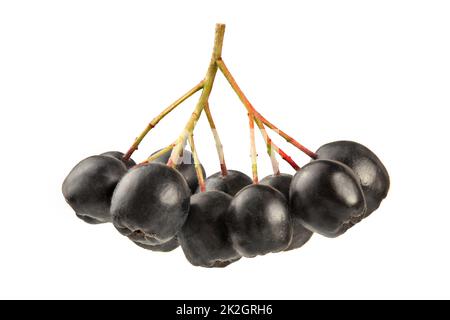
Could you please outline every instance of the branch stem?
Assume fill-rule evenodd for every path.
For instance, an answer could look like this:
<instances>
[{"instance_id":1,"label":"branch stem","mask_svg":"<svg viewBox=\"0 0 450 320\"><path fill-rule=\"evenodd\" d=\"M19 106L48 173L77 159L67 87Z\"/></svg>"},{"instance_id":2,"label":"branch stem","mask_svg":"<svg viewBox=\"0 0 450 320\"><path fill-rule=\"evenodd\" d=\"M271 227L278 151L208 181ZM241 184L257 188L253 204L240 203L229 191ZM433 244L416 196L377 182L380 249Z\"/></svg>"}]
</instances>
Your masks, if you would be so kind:
<instances>
[{"instance_id":1,"label":"branch stem","mask_svg":"<svg viewBox=\"0 0 450 320\"><path fill-rule=\"evenodd\" d=\"M249 121L250 137L250 150L252 169L253 183L258 183L258 179L257 158L257 154L255 141L254 128L254 116L250 111L248 114Z\"/></svg>"},{"instance_id":2,"label":"branch stem","mask_svg":"<svg viewBox=\"0 0 450 320\"><path fill-rule=\"evenodd\" d=\"M278 151L280 149L275 145L274 145L266 130L264 126L260 120L256 118L254 118L257 125L266 144L267 154L268 152L269 158L270 157L274 175L279 175L280 173L279 164L275 156L275 155L274 151Z\"/></svg>"},{"instance_id":3,"label":"branch stem","mask_svg":"<svg viewBox=\"0 0 450 320\"><path fill-rule=\"evenodd\" d=\"M208 121L214 138L220 165L222 176L226 176L228 173L227 167L226 166L224 154L223 150L223 146L220 139L218 132L216 128L215 123L213 118L209 107L208 101L204 107L204 111Z\"/></svg>"},{"instance_id":4,"label":"branch stem","mask_svg":"<svg viewBox=\"0 0 450 320\"><path fill-rule=\"evenodd\" d=\"M260 114L253 106L242 91L235 80L222 59L217 61L217 65L236 93L244 105L246 106L247 110L251 110L255 117L261 121L268 127L284 138L287 142L292 144L304 153L313 159L318 158L316 154L307 148L302 145L297 141L293 138L277 127Z\"/></svg>"},{"instance_id":5,"label":"branch stem","mask_svg":"<svg viewBox=\"0 0 450 320\"><path fill-rule=\"evenodd\" d=\"M194 165L198 181L199 187L201 192L203 192L206 190L205 183L203 175L203 171L202 171L200 163L196 149L194 141L193 134L191 133L188 138L189 143L192 153L194 160Z\"/></svg>"},{"instance_id":6,"label":"branch stem","mask_svg":"<svg viewBox=\"0 0 450 320\"><path fill-rule=\"evenodd\" d=\"M150 156L144 161L143 160L142 164L151 162L158 158L167 152L173 149L175 145L175 143L171 143L171 144L157 152Z\"/></svg>"},{"instance_id":7,"label":"branch stem","mask_svg":"<svg viewBox=\"0 0 450 320\"><path fill-rule=\"evenodd\" d=\"M267 151L271 159L273 171L275 175L280 174L278 162L275 157L274 152L275 151L297 171L301 168L281 149L275 144L269 136L266 130L262 120L256 116L256 111L250 102L240 88L222 60L219 60L217 63L219 68L226 78L235 92L238 96L243 104L246 108L248 113L253 113L254 119L260 131L265 142L267 147Z\"/></svg>"},{"instance_id":8,"label":"branch stem","mask_svg":"<svg viewBox=\"0 0 450 320\"><path fill-rule=\"evenodd\" d=\"M300 168L295 161L280 148L275 144L269 136L264 126L260 121L256 121L256 122L261 124L260 130L265 141L267 146L267 151L271 157L272 158L270 159L274 159L274 152L278 153L282 159L286 161L294 170L298 171ZM272 165L275 176L280 174L278 163L275 158L275 162L274 160L272 160Z\"/></svg>"},{"instance_id":9,"label":"branch stem","mask_svg":"<svg viewBox=\"0 0 450 320\"><path fill-rule=\"evenodd\" d=\"M170 166L174 166L177 162L179 158L180 152L183 148L189 135L192 133L201 114L203 109L208 101L211 92L218 67L217 62L221 57L224 36L225 28L225 24L216 24L215 37L213 51L211 59L204 81L202 94L201 95L194 110L183 131L178 138L176 145L172 151L168 164Z\"/></svg>"},{"instance_id":10,"label":"branch stem","mask_svg":"<svg viewBox=\"0 0 450 320\"><path fill-rule=\"evenodd\" d=\"M130 148L123 157L124 160L128 160L134 152L137 150L139 145L145 137L159 122L179 105L201 89L203 88L204 82L203 80L195 86L174 102L166 108L158 115L154 118L151 121L140 135L136 138L134 142Z\"/></svg>"}]
</instances>

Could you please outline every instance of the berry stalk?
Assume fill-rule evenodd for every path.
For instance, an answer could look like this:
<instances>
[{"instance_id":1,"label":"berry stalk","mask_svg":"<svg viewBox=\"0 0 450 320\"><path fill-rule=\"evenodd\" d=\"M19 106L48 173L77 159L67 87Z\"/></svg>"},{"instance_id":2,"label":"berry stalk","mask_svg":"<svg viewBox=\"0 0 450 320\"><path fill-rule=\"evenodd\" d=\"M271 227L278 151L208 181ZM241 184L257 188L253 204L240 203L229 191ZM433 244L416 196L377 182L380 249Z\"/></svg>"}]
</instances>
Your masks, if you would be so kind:
<instances>
[{"instance_id":1,"label":"berry stalk","mask_svg":"<svg viewBox=\"0 0 450 320\"><path fill-rule=\"evenodd\" d=\"M271 144L272 146L284 161L285 161L296 171L300 170L301 169L299 165L288 155L272 141L271 140Z\"/></svg>"},{"instance_id":2,"label":"berry stalk","mask_svg":"<svg viewBox=\"0 0 450 320\"><path fill-rule=\"evenodd\" d=\"M248 114L249 121L250 137L250 147L251 155L252 171L253 183L258 183L258 179L257 160L257 154L255 141L254 128L254 118L253 114L250 112Z\"/></svg>"},{"instance_id":3,"label":"berry stalk","mask_svg":"<svg viewBox=\"0 0 450 320\"><path fill-rule=\"evenodd\" d=\"M281 158L285 161L297 172L300 168L295 161L280 148L275 144L269 136L262 122L255 118L255 122L256 122L260 130L264 140L267 146L267 151L271 158L272 163L273 171L275 175L280 175L279 165L274 155L274 151L279 154Z\"/></svg>"},{"instance_id":4,"label":"berry stalk","mask_svg":"<svg viewBox=\"0 0 450 320\"><path fill-rule=\"evenodd\" d=\"M220 165L222 176L226 176L228 173L226 165L225 160L223 149L223 145L222 144L211 113L210 111L209 104L208 101L204 107L204 110L208 121L214 138Z\"/></svg>"},{"instance_id":5,"label":"berry stalk","mask_svg":"<svg viewBox=\"0 0 450 320\"><path fill-rule=\"evenodd\" d=\"M280 148L274 143L267 133L267 132L263 124L260 121L256 123L260 123L261 125L260 129L267 146L267 152L271 155L273 155L274 151L279 154L281 158L287 162L294 170L298 171L300 168L295 161ZM272 161L272 165L274 168L274 174L276 175L280 174L279 167L274 167L274 165ZM275 170L278 169L278 171Z\"/></svg>"},{"instance_id":6,"label":"berry stalk","mask_svg":"<svg viewBox=\"0 0 450 320\"><path fill-rule=\"evenodd\" d=\"M271 161L274 175L279 175L280 173L279 164L275 156L274 150L276 151L280 149L273 143L271 139L268 135L266 130L263 124L256 118L254 118L257 125L266 144L266 149Z\"/></svg>"},{"instance_id":7,"label":"berry stalk","mask_svg":"<svg viewBox=\"0 0 450 320\"><path fill-rule=\"evenodd\" d=\"M274 131L282 137L289 143L290 143L296 147L311 158L316 159L317 155L313 152L301 144L293 138L277 127L260 114L253 106L242 91L235 80L222 59L217 61L217 65L236 93L242 102L247 108L249 110L251 110L255 117L268 127Z\"/></svg>"},{"instance_id":8,"label":"berry stalk","mask_svg":"<svg viewBox=\"0 0 450 320\"><path fill-rule=\"evenodd\" d=\"M284 160L290 164L296 171L300 168L285 152L275 145L268 135L263 123L260 119L256 117L255 110L245 95L237 84L233 77L221 59L217 63L219 68L234 90L247 110L247 112L253 112L255 122L260 130L264 140L267 146L267 151L271 159L274 172L275 175L279 174L279 166L277 161L273 154L273 151L277 152L282 158Z\"/></svg>"},{"instance_id":9,"label":"berry stalk","mask_svg":"<svg viewBox=\"0 0 450 320\"><path fill-rule=\"evenodd\" d=\"M192 153L194 160L194 165L198 181L199 187L201 192L203 192L206 190L205 183L203 176L203 174L198 156L195 145L194 141L193 134L191 133L188 138L189 143Z\"/></svg>"},{"instance_id":10,"label":"berry stalk","mask_svg":"<svg viewBox=\"0 0 450 320\"><path fill-rule=\"evenodd\" d=\"M174 102L166 108L158 115L154 118L151 121L140 135L136 138L134 142L130 148L123 157L124 161L128 160L137 149L139 145L145 137L159 122L179 105L201 89L203 88L204 82L203 80L195 86Z\"/></svg>"},{"instance_id":11,"label":"berry stalk","mask_svg":"<svg viewBox=\"0 0 450 320\"><path fill-rule=\"evenodd\" d=\"M154 154L150 156L144 161L141 163L148 163L153 161L161 156L167 152L173 149L175 145L175 143L173 143L164 148Z\"/></svg>"},{"instance_id":12,"label":"berry stalk","mask_svg":"<svg viewBox=\"0 0 450 320\"><path fill-rule=\"evenodd\" d=\"M208 101L213 85L216 73L218 68L217 63L221 56L224 36L225 28L225 24L216 24L215 37L213 51L211 59L204 81L202 93L194 110L182 133L180 135L169 159L168 165L173 167L178 161L180 152L182 149L188 137L193 131L203 109Z\"/></svg>"}]
</instances>

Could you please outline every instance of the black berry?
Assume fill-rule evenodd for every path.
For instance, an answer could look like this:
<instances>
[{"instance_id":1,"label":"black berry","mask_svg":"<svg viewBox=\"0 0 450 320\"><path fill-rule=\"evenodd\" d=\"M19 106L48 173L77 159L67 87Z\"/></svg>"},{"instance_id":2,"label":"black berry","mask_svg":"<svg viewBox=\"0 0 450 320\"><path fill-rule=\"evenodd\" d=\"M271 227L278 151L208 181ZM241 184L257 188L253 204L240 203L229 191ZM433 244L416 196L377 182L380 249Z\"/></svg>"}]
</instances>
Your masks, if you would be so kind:
<instances>
[{"instance_id":1,"label":"black berry","mask_svg":"<svg viewBox=\"0 0 450 320\"><path fill-rule=\"evenodd\" d=\"M327 144L319 148L317 152L318 159L326 159L339 161L351 168L359 179L366 199L367 207L366 216L369 215L378 208L381 202L387 195L390 184L390 179L387 171L383 164L375 154L366 147L358 143L350 141L335 141Z\"/></svg>"},{"instance_id":2,"label":"black berry","mask_svg":"<svg viewBox=\"0 0 450 320\"><path fill-rule=\"evenodd\" d=\"M87 223L94 224L109 222L111 221L110 209L111 199L116 186L127 170L126 166L119 160L109 156L96 155L87 158L83 160L74 167L65 179L62 186L62 192L67 202L73 209L78 217Z\"/></svg>"},{"instance_id":3,"label":"black berry","mask_svg":"<svg viewBox=\"0 0 450 320\"><path fill-rule=\"evenodd\" d=\"M205 182L206 191L211 191L215 190L218 191L222 191L232 196L233 196L243 188L248 185L252 184L252 179L248 176L240 171L232 170L228 170L228 174L224 177L220 171L208 177Z\"/></svg>"},{"instance_id":4,"label":"black berry","mask_svg":"<svg viewBox=\"0 0 450 320\"><path fill-rule=\"evenodd\" d=\"M100 155L109 156L110 156L117 159L122 161L126 166L129 169L136 165L135 161L132 159L131 158L125 161L123 159L124 154L122 152L116 151L111 151L103 153Z\"/></svg>"},{"instance_id":5,"label":"black berry","mask_svg":"<svg viewBox=\"0 0 450 320\"><path fill-rule=\"evenodd\" d=\"M189 208L189 200L190 192L186 181L178 171L160 163L151 163L145 165L137 166L129 171L118 184L112 199L111 210L114 225L119 231L134 241L143 241L147 244L153 245L165 243L174 237L185 221Z\"/></svg>"},{"instance_id":6,"label":"black berry","mask_svg":"<svg viewBox=\"0 0 450 320\"><path fill-rule=\"evenodd\" d=\"M306 165L296 173L291 183L290 196L290 209L294 217L299 219L304 226L313 231L328 237L336 237L342 234L349 228L361 220L366 210L366 206L363 192L360 185L359 180L350 168L340 162L328 160L316 160Z\"/></svg>"},{"instance_id":7,"label":"black berry","mask_svg":"<svg viewBox=\"0 0 450 320\"><path fill-rule=\"evenodd\" d=\"M285 251L300 248L312 237L313 233L302 225L301 221L294 215L291 215L291 219L293 228L293 235L292 240L289 246ZM260 184L268 185L278 190L284 195L287 200L289 200L289 194L290 186L293 176L289 174L282 173L277 175L270 175L264 178L260 182Z\"/></svg>"},{"instance_id":8,"label":"black berry","mask_svg":"<svg viewBox=\"0 0 450 320\"><path fill-rule=\"evenodd\" d=\"M249 257L253 257L257 255L263 255L272 252L277 252L285 250L290 244L292 237L292 227L291 220L286 199L280 192L269 186L253 184L244 188L235 196L230 205L227 216L227 222L234 248L243 256Z\"/></svg>"},{"instance_id":9,"label":"black berry","mask_svg":"<svg viewBox=\"0 0 450 320\"><path fill-rule=\"evenodd\" d=\"M224 267L239 259L240 255L234 249L231 242L225 220L229 205L233 198L225 193L218 191L209 191L196 194L191 197L189 214L187 219L178 236L181 246L186 257L192 265L206 267Z\"/></svg>"},{"instance_id":10,"label":"black berry","mask_svg":"<svg viewBox=\"0 0 450 320\"><path fill-rule=\"evenodd\" d=\"M178 164L175 167L183 176L188 184L189 187L192 193L195 193L198 187L198 178L195 169L193 157L191 152L187 150L183 150L183 156L179 160ZM162 163L166 164L170 157L172 151L168 151L157 158L152 162ZM203 177L207 177L203 166L201 165ZM154 154L158 152L157 150Z\"/></svg>"}]
</instances>

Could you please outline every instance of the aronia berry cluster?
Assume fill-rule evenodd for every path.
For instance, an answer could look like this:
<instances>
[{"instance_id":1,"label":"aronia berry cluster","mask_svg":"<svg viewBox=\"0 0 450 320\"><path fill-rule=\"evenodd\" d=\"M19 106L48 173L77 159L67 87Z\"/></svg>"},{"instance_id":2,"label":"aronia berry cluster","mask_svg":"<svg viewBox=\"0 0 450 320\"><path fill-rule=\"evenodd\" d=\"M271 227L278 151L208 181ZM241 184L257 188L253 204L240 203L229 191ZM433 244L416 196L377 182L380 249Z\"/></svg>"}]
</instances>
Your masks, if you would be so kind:
<instances>
[{"instance_id":1,"label":"aronia berry cluster","mask_svg":"<svg viewBox=\"0 0 450 320\"><path fill-rule=\"evenodd\" d=\"M338 237L377 209L389 191L389 176L385 167L373 152L361 144L350 141L338 141L329 143L312 152L268 120L256 110L239 87L221 57L225 25L217 24L213 54L205 78L151 121L125 154L117 151L108 152L86 158L74 167L63 182L62 191L66 200L80 219L91 224L112 222L117 230L137 245L148 250L166 252L181 246L186 257L192 265L205 267L224 267L244 257L251 257L300 248L316 233L328 237ZM252 178L240 171L227 169L222 146L208 102L217 70L223 74L246 108L249 120ZM155 152L143 162L137 164L130 158L149 131L176 107L199 90L201 95L191 116L183 130L172 144ZM204 111L216 143L221 170L207 178L196 151L193 133L197 122ZM256 126L264 139L273 169L273 174L259 181L254 131ZM311 158L310 162L301 167L271 140L267 131L268 127ZM296 172L293 176L289 174L280 172L277 155L289 163ZM185 149L186 142L190 145L191 152Z\"/></svg>"}]
</instances>

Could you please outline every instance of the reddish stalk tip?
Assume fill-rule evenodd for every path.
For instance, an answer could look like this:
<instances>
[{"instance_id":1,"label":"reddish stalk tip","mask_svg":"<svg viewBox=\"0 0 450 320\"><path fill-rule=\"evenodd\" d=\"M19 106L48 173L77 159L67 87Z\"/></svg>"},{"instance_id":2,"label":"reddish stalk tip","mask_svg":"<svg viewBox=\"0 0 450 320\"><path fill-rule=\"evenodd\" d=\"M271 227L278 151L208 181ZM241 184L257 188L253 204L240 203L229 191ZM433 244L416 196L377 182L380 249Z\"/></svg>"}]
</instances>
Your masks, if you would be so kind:
<instances>
[{"instance_id":1,"label":"reddish stalk tip","mask_svg":"<svg viewBox=\"0 0 450 320\"><path fill-rule=\"evenodd\" d=\"M132 154L139 148L135 147L131 147L122 158L123 161L126 161L130 159Z\"/></svg>"},{"instance_id":2,"label":"reddish stalk tip","mask_svg":"<svg viewBox=\"0 0 450 320\"><path fill-rule=\"evenodd\" d=\"M228 171L225 163L221 163L220 165L222 177L223 175L224 177L228 175Z\"/></svg>"},{"instance_id":3,"label":"reddish stalk tip","mask_svg":"<svg viewBox=\"0 0 450 320\"><path fill-rule=\"evenodd\" d=\"M297 141L293 138L277 127L260 114L253 106L247 98L239 86L224 62L222 59L217 60L217 64L219 68L233 89L237 94L240 99L249 112L253 113L254 117L255 117L272 130L276 132L288 142L292 144L311 158L316 159L317 155L302 145Z\"/></svg>"}]
</instances>

